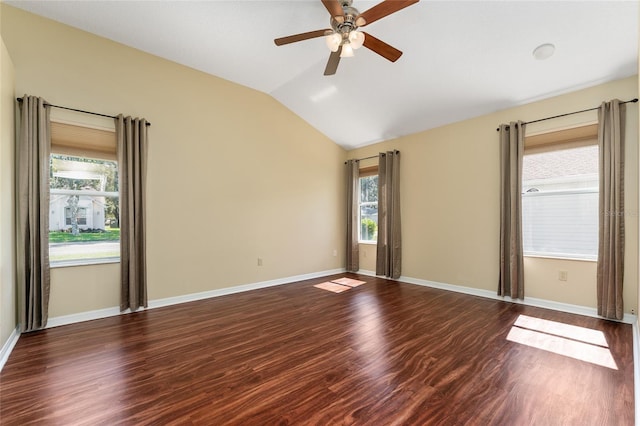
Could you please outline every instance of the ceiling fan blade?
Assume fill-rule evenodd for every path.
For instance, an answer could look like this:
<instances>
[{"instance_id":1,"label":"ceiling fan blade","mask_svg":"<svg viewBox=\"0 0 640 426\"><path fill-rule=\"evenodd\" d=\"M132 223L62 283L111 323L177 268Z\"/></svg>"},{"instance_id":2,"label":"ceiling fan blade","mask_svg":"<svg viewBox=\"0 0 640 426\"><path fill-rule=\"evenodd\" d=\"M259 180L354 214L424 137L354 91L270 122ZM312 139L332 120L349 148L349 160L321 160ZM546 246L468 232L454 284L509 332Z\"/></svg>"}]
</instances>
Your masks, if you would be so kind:
<instances>
[{"instance_id":1,"label":"ceiling fan blade","mask_svg":"<svg viewBox=\"0 0 640 426\"><path fill-rule=\"evenodd\" d=\"M332 17L336 18L337 17L342 17L344 16L344 12L342 7L339 1L337 0L321 0L323 4L328 11Z\"/></svg>"},{"instance_id":2,"label":"ceiling fan blade","mask_svg":"<svg viewBox=\"0 0 640 426\"><path fill-rule=\"evenodd\" d=\"M359 26L367 25L418 2L420 0L385 0L362 13L361 13L359 17L364 19L365 23Z\"/></svg>"},{"instance_id":3,"label":"ceiling fan blade","mask_svg":"<svg viewBox=\"0 0 640 426\"><path fill-rule=\"evenodd\" d=\"M376 38L365 32L365 37L363 45L364 46L387 59L392 62L395 62L403 53L403 52Z\"/></svg>"},{"instance_id":4,"label":"ceiling fan blade","mask_svg":"<svg viewBox=\"0 0 640 426\"><path fill-rule=\"evenodd\" d=\"M325 29L323 30L319 30L302 33L285 37L278 38L274 40L275 44L278 46L305 40L319 37L324 36L327 31L333 31L329 29Z\"/></svg>"},{"instance_id":5,"label":"ceiling fan blade","mask_svg":"<svg viewBox=\"0 0 640 426\"><path fill-rule=\"evenodd\" d=\"M332 52L327 63L324 73L325 76L332 75L336 73L338 65L340 60L340 56L342 48L342 46L340 46L338 50L336 52Z\"/></svg>"}]
</instances>

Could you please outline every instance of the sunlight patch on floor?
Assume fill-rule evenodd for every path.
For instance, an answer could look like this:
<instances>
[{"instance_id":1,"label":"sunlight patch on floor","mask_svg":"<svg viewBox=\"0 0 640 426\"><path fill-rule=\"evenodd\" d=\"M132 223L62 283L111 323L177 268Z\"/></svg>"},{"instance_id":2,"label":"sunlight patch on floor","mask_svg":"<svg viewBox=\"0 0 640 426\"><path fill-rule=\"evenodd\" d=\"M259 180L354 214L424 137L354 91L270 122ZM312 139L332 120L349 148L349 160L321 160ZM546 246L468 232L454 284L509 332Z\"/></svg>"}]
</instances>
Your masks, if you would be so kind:
<instances>
[{"instance_id":1,"label":"sunlight patch on floor","mask_svg":"<svg viewBox=\"0 0 640 426\"><path fill-rule=\"evenodd\" d=\"M520 315L509 332L507 340L539 349L609 368L617 370L617 365L610 351L604 334L600 331L532 317Z\"/></svg>"}]
</instances>

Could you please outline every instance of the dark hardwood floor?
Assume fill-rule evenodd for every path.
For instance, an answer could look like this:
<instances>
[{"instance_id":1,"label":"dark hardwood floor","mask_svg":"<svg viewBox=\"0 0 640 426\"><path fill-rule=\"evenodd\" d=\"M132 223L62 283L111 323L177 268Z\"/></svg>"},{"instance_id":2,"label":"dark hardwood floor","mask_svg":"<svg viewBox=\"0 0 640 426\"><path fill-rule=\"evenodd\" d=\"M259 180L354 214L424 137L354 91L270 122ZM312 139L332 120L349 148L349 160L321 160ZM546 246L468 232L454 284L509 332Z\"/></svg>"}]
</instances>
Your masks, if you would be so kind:
<instances>
[{"instance_id":1,"label":"dark hardwood floor","mask_svg":"<svg viewBox=\"0 0 640 426\"><path fill-rule=\"evenodd\" d=\"M328 279L317 279L46 330L22 336L0 375L0 424L5 425L141 425L145 424L260 425L288 424L329 425L630 425L634 423L632 328L628 325L352 274L345 274L368 283L337 295L311 286ZM557 322L590 329L565 328Z\"/></svg>"}]
</instances>

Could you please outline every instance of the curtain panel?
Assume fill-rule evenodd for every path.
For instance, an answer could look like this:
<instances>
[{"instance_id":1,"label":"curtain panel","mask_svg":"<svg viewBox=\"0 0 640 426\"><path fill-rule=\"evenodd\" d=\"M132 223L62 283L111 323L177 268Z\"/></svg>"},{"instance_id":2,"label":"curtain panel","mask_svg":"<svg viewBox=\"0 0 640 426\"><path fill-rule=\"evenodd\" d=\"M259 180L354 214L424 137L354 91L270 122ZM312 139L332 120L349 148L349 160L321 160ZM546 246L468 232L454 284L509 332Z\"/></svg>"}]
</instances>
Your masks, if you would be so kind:
<instances>
[{"instance_id":1,"label":"curtain panel","mask_svg":"<svg viewBox=\"0 0 640 426\"><path fill-rule=\"evenodd\" d=\"M50 127L50 108L45 106L45 100L38 97L25 95L19 105L20 115L20 123L16 140L16 253L16 272L17 278L20 330L26 332L42 329L47 325L50 286L49 243L49 181L51 136Z\"/></svg>"},{"instance_id":2,"label":"curtain panel","mask_svg":"<svg viewBox=\"0 0 640 426\"><path fill-rule=\"evenodd\" d=\"M599 190L599 238L597 272L597 314L607 318L621 320L624 314L623 305L624 247L625 238L624 201L624 120L625 106L617 99L610 102L603 102L598 111L599 171L600 175Z\"/></svg>"},{"instance_id":3,"label":"curtain panel","mask_svg":"<svg viewBox=\"0 0 640 426\"><path fill-rule=\"evenodd\" d=\"M524 146L525 123L518 121L499 127L500 151L500 254L498 295L520 299L524 299L524 279L521 205L522 207L522 170Z\"/></svg>"},{"instance_id":4,"label":"curtain panel","mask_svg":"<svg viewBox=\"0 0 640 426\"><path fill-rule=\"evenodd\" d=\"M135 311L141 307L147 307L146 235L146 181L148 140L147 133L147 123L145 119L125 117L121 114L115 118L119 172L121 245L121 290L120 311L128 309Z\"/></svg>"},{"instance_id":5,"label":"curtain panel","mask_svg":"<svg viewBox=\"0 0 640 426\"><path fill-rule=\"evenodd\" d=\"M359 205L358 202L359 192L359 160L348 160L346 163L346 194L347 198L346 203L347 209L346 216L346 270L349 272L357 272L359 269L359 253L358 230Z\"/></svg>"},{"instance_id":6,"label":"curtain panel","mask_svg":"<svg viewBox=\"0 0 640 426\"><path fill-rule=\"evenodd\" d=\"M400 151L389 151L379 154L378 185L378 228L377 245L376 274L398 279L401 275L402 251L401 224L400 199Z\"/></svg>"}]
</instances>

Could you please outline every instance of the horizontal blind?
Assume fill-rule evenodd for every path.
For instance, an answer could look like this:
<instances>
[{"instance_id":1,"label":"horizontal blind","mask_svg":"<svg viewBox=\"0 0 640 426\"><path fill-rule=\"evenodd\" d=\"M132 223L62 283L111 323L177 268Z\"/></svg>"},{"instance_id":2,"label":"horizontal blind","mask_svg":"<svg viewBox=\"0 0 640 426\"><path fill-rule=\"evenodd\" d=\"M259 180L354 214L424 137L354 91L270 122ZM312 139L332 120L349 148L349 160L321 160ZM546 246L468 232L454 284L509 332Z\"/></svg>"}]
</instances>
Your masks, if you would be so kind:
<instances>
[{"instance_id":1,"label":"horizontal blind","mask_svg":"<svg viewBox=\"0 0 640 426\"><path fill-rule=\"evenodd\" d=\"M116 149L117 145L115 131L104 130L51 121L51 153L58 154L113 160L117 160Z\"/></svg>"},{"instance_id":2,"label":"horizontal blind","mask_svg":"<svg viewBox=\"0 0 640 426\"><path fill-rule=\"evenodd\" d=\"M524 250L525 254L532 255L540 254L571 258L592 259L597 259L598 235L598 191L596 187L587 189L567 190L531 193L523 193L522 198L522 229Z\"/></svg>"},{"instance_id":3,"label":"horizontal blind","mask_svg":"<svg viewBox=\"0 0 640 426\"><path fill-rule=\"evenodd\" d=\"M359 169L359 177L364 177L377 175L378 173L378 166L368 166L370 167L366 167Z\"/></svg>"}]
</instances>

